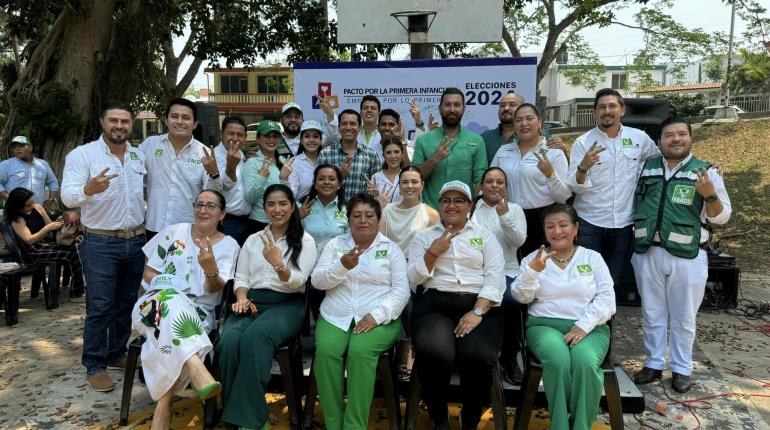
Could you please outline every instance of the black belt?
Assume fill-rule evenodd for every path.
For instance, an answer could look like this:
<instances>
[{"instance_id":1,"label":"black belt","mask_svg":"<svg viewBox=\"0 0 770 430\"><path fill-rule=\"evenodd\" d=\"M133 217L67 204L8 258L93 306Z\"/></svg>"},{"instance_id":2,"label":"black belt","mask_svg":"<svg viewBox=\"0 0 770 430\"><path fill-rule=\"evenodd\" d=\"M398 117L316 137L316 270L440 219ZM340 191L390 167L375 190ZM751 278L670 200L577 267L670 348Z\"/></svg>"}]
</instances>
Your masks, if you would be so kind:
<instances>
[{"instance_id":1,"label":"black belt","mask_svg":"<svg viewBox=\"0 0 770 430\"><path fill-rule=\"evenodd\" d=\"M708 244L705 242L699 244L699 248L704 250L708 249ZM652 245L655 246L661 247L663 246L661 242L654 242L653 240Z\"/></svg>"},{"instance_id":2,"label":"black belt","mask_svg":"<svg viewBox=\"0 0 770 430\"><path fill-rule=\"evenodd\" d=\"M249 216L250 215L236 215L228 213L225 216L225 218L234 218L240 220L246 220L250 219Z\"/></svg>"}]
</instances>

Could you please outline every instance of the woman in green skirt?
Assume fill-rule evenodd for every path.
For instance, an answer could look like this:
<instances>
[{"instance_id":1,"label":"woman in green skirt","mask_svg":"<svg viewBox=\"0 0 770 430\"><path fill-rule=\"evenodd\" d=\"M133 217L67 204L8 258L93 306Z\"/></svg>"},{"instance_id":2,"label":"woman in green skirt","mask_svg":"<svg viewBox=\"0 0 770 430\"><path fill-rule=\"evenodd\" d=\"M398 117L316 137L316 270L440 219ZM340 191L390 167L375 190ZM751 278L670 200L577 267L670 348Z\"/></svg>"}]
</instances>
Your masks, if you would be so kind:
<instances>
[{"instance_id":1,"label":"woman in green skirt","mask_svg":"<svg viewBox=\"0 0 770 430\"><path fill-rule=\"evenodd\" d=\"M283 344L299 334L304 316L304 293L307 277L315 265L317 254L314 240L303 229L291 189L282 183L268 186L263 196L264 207L269 223L264 230L250 236L245 242L238 260L234 285L236 301L232 306L233 313L226 320L222 334L216 348L221 372L223 411L222 421L243 429L267 429L268 408L265 398L274 353Z\"/></svg>"},{"instance_id":2,"label":"woman in green skirt","mask_svg":"<svg viewBox=\"0 0 770 430\"><path fill-rule=\"evenodd\" d=\"M326 290L326 296L321 304L320 317L316 326L316 352L313 370L315 376L326 429L333 430L366 430L374 388L378 356L397 341L401 328L400 315L410 297L405 258L399 246L378 231L381 209L377 199L367 194L358 194L347 203L347 214L350 232L330 240L323 249L321 257L312 275L313 285L320 290ZM347 390L343 387L347 369ZM348 398L347 405L343 397L346 390Z\"/></svg>"},{"instance_id":3,"label":"woman in green skirt","mask_svg":"<svg viewBox=\"0 0 770 430\"><path fill-rule=\"evenodd\" d=\"M528 347L542 364L544 386L547 398L552 430L589 430L598 412L604 378L601 366L609 347L610 331L606 323L616 311L613 282L606 264L599 253L576 245L578 230L578 218L574 209L564 204L554 204L543 209L543 225L549 248L542 246L522 260L520 274L511 286L513 297L522 304L529 304L526 337Z\"/></svg>"}]
</instances>

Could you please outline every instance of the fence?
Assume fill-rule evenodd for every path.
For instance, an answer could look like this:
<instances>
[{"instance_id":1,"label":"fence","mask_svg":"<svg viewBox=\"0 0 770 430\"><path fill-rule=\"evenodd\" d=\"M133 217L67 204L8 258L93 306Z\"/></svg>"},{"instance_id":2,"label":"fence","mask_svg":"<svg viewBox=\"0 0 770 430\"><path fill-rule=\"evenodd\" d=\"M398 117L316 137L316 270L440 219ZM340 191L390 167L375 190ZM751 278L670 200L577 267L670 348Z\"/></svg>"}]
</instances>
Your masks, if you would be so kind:
<instances>
[{"instance_id":1,"label":"fence","mask_svg":"<svg viewBox=\"0 0 770 430\"><path fill-rule=\"evenodd\" d=\"M731 98L730 105L738 106L746 112L757 112L770 111L770 94L759 94L757 95L735 96Z\"/></svg>"},{"instance_id":2,"label":"fence","mask_svg":"<svg viewBox=\"0 0 770 430\"><path fill-rule=\"evenodd\" d=\"M214 103L226 103L249 104L282 104L293 101L294 96L290 93L278 93L274 94L254 93L235 93L231 94L213 93L210 96L210 100Z\"/></svg>"},{"instance_id":3,"label":"fence","mask_svg":"<svg viewBox=\"0 0 770 430\"><path fill-rule=\"evenodd\" d=\"M595 120L593 115L593 111L590 109L578 109L575 113L575 124L570 124L571 126L576 127L583 127L587 126L591 127L595 125Z\"/></svg>"}]
</instances>

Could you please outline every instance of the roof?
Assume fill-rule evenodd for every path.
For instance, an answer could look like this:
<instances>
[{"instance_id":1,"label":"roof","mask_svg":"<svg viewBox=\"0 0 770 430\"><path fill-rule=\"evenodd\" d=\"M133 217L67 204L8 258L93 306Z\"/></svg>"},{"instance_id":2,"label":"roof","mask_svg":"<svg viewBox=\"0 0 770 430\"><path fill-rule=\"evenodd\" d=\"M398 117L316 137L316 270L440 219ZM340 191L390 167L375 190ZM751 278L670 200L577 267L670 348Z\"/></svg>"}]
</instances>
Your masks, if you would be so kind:
<instances>
[{"instance_id":1,"label":"roof","mask_svg":"<svg viewBox=\"0 0 770 430\"><path fill-rule=\"evenodd\" d=\"M629 65L622 66L600 65L590 65L568 64L558 64L557 67L561 70L579 69L596 66L603 67L607 71L629 71L634 72L640 70L665 70L668 68L663 64L651 65L641 68L637 66Z\"/></svg>"},{"instance_id":2,"label":"roof","mask_svg":"<svg viewBox=\"0 0 770 430\"><path fill-rule=\"evenodd\" d=\"M723 83L721 82L702 83L686 84L663 86L661 86L644 89L635 90L636 93L672 92L681 92L698 90L721 89Z\"/></svg>"}]
</instances>

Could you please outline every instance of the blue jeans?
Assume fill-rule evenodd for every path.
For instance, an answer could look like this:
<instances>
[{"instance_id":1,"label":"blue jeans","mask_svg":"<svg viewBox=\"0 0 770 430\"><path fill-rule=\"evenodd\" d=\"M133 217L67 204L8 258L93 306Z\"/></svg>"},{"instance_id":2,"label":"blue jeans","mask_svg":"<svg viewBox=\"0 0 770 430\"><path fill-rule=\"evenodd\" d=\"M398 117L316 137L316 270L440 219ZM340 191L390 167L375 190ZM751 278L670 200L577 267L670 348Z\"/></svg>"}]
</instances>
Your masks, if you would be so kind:
<instances>
[{"instance_id":1,"label":"blue jeans","mask_svg":"<svg viewBox=\"0 0 770 430\"><path fill-rule=\"evenodd\" d=\"M608 267L615 286L619 285L623 270L625 265L630 259L632 249L633 233L632 225L620 228L606 228L593 225L583 219L579 219L580 225L580 245L584 247L600 253Z\"/></svg>"},{"instance_id":2,"label":"blue jeans","mask_svg":"<svg viewBox=\"0 0 770 430\"><path fill-rule=\"evenodd\" d=\"M105 370L108 364L119 362L125 355L131 331L131 312L136 301L144 268L144 256L142 249L146 242L145 235L139 235L129 239L125 239L85 233L81 253L87 290L86 299L86 318L84 326L82 363L86 368L89 375Z\"/></svg>"}]
</instances>

